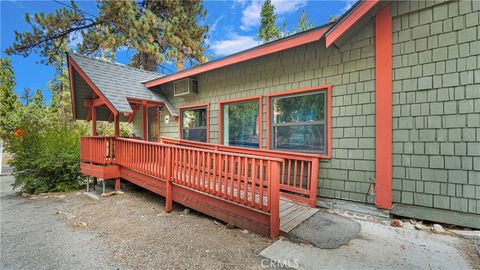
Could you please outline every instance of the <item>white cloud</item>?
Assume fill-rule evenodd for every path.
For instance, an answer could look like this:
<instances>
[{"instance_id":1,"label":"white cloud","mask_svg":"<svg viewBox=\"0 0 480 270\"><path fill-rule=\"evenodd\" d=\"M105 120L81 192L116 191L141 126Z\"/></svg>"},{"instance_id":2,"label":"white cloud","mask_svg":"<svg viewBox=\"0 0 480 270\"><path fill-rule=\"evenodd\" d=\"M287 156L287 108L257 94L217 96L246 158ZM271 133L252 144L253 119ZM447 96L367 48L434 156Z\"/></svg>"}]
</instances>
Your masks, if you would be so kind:
<instances>
[{"instance_id":1,"label":"white cloud","mask_svg":"<svg viewBox=\"0 0 480 270\"><path fill-rule=\"evenodd\" d=\"M209 29L210 33L212 33L216 30L217 26L220 21L221 20L225 17L222 15L223 16L219 16L214 22Z\"/></svg>"},{"instance_id":2,"label":"white cloud","mask_svg":"<svg viewBox=\"0 0 480 270\"><path fill-rule=\"evenodd\" d=\"M260 15L262 4L260 1L254 0L243 10L241 20L242 24L240 27L243 31L247 31L251 27L259 25L260 21Z\"/></svg>"},{"instance_id":3,"label":"white cloud","mask_svg":"<svg viewBox=\"0 0 480 270\"><path fill-rule=\"evenodd\" d=\"M214 52L215 56L223 56L232 54L241 51L257 46L261 42L253 36L242 36L235 33L228 38L229 39L213 41L211 45L210 44L210 49Z\"/></svg>"},{"instance_id":4,"label":"white cloud","mask_svg":"<svg viewBox=\"0 0 480 270\"><path fill-rule=\"evenodd\" d=\"M342 8L342 13L343 13L350 9L357 1L358 0L345 0L345 5L343 9Z\"/></svg>"},{"instance_id":5,"label":"white cloud","mask_svg":"<svg viewBox=\"0 0 480 270\"><path fill-rule=\"evenodd\" d=\"M245 31L249 30L252 27L256 26L260 24L260 14L263 2L259 0L252 0L245 8L242 13L242 17L241 20L242 24L239 28ZM275 7L275 11L276 15L280 15L288 13L294 12L307 5L307 0L272 0L272 3ZM245 6L245 4L242 5Z\"/></svg>"},{"instance_id":6,"label":"white cloud","mask_svg":"<svg viewBox=\"0 0 480 270\"><path fill-rule=\"evenodd\" d=\"M273 5L275 6L275 10L278 15L284 14L287 13L294 12L306 6L307 4L307 0L292 0L288 1L284 0L272 0Z\"/></svg>"}]
</instances>

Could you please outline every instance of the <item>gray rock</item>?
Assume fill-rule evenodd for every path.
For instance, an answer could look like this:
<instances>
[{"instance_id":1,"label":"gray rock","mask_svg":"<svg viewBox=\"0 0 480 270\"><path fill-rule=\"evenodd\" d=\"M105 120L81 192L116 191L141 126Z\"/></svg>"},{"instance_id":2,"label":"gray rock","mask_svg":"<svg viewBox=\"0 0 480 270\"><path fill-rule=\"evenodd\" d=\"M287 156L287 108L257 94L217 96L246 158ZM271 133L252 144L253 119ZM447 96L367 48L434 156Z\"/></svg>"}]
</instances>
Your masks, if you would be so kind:
<instances>
[{"instance_id":1,"label":"gray rock","mask_svg":"<svg viewBox=\"0 0 480 270\"><path fill-rule=\"evenodd\" d=\"M473 239L480 240L480 231L475 231L457 230L448 230L451 232L460 237L467 239Z\"/></svg>"},{"instance_id":2,"label":"gray rock","mask_svg":"<svg viewBox=\"0 0 480 270\"><path fill-rule=\"evenodd\" d=\"M430 228L429 227L424 225L420 223L418 223L414 225L414 228L418 230L426 231L430 231Z\"/></svg>"},{"instance_id":3,"label":"gray rock","mask_svg":"<svg viewBox=\"0 0 480 270\"><path fill-rule=\"evenodd\" d=\"M433 231L436 233L444 233L445 231L445 230L442 226L438 224L434 224L433 227Z\"/></svg>"}]
</instances>

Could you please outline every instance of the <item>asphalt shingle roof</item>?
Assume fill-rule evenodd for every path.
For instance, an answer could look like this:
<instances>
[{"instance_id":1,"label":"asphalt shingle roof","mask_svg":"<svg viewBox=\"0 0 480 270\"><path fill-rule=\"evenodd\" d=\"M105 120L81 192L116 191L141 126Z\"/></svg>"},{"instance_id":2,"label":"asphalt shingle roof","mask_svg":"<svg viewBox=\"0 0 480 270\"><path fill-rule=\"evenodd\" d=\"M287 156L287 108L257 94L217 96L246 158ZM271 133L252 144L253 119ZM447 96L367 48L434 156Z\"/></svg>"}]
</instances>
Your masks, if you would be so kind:
<instances>
[{"instance_id":1,"label":"asphalt shingle roof","mask_svg":"<svg viewBox=\"0 0 480 270\"><path fill-rule=\"evenodd\" d=\"M147 71L95 58L83 56L76 53L69 53L70 58L74 61L93 83L110 102L118 112L133 112L127 98L133 98L152 101L162 102L172 115L178 115L176 109L165 96L155 90L151 90L145 87L142 82L154 79L163 75L155 72Z\"/></svg>"}]
</instances>

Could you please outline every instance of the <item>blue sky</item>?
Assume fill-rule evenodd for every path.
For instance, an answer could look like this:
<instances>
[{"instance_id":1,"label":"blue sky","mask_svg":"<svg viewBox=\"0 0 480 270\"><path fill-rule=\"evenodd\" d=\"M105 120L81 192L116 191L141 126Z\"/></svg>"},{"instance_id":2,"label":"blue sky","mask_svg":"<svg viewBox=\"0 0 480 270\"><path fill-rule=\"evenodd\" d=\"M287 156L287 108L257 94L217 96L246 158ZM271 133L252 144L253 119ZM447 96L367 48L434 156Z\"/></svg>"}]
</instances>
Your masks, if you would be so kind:
<instances>
[{"instance_id":1,"label":"blue sky","mask_svg":"<svg viewBox=\"0 0 480 270\"><path fill-rule=\"evenodd\" d=\"M219 1L205 1L204 6L207 10L207 16L205 22L210 28L207 43L209 47L207 54L218 58L259 45L257 34L260 21L260 11L263 0L247 0ZM337 0L333 1L323 0L312 1L302 0L271 0L275 6L279 28L286 22L288 31L293 33L303 9L307 12L310 20L317 26L326 23L330 16L337 16L341 14L353 4L356 0ZM22 32L31 30L29 26L25 23L24 14L41 12L48 13L63 6L53 1L34 1L0 0L1 34L0 42L1 56L5 57L4 50L12 44L15 30ZM51 95L48 89L49 80L54 76L54 68L39 63L40 56L33 54L28 57L11 56L17 83L15 91L19 95L26 87L34 89L41 88L46 99L50 100ZM76 1L78 6L83 10L93 14L97 14L96 1ZM117 53L117 62L127 64L133 52L127 50ZM71 40L72 47L79 40ZM70 1L61 1L67 3Z\"/></svg>"}]
</instances>

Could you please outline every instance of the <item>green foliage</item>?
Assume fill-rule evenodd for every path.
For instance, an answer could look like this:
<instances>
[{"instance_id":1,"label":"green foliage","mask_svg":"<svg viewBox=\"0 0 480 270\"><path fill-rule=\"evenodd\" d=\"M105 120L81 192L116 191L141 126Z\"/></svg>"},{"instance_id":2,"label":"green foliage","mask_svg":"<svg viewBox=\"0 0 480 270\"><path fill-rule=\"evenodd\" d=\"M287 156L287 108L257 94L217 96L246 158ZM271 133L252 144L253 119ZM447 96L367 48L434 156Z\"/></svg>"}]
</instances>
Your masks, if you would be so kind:
<instances>
[{"instance_id":1,"label":"green foliage","mask_svg":"<svg viewBox=\"0 0 480 270\"><path fill-rule=\"evenodd\" d=\"M258 36L265 43L281 38L281 33L279 29L276 25L277 18L275 14L275 8L271 1L272 0L265 0L262 6L261 13L261 23Z\"/></svg>"},{"instance_id":2,"label":"green foliage","mask_svg":"<svg viewBox=\"0 0 480 270\"><path fill-rule=\"evenodd\" d=\"M259 104L258 100L250 100L248 101L238 102L230 104L224 105L223 109L224 119L228 119L228 124L223 125L228 128L228 137L225 131L225 138L229 137L229 142L233 142L234 144L247 146L249 145L258 147L258 124Z\"/></svg>"},{"instance_id":3,"label":"green foliage","mask_svg":"<svg viewBox=\"0 0 480 270\"><path fill-rule=\"evenodd\" d=\"M87 132L81 125L70 127L59 123L57 114L49 108L41 104L44 100L40 99L40 95L36 95L36 100L29 105L19 107L7 115L7 127L1 130L2 135L6 140L6 150L13 155L9 163L13 168L13 173L15 177L14 187L20 187L22 192L37 193L52 191L66 191L80 187L79 153L80 149L79 143L81 135Z\"/></svg>"},{"instance_id":4,"label":"green foliage","mask_svg":"<svg viewBox=\"0 0 480 270\"><path fill-rule=\"evenodd\" d=\"M15 54L26 56L33 52L38 53L43 56L42 62L55 65L58 60L58 56L65 52L65 45L73 38L82 37L82 41L78 46L79 52L85 54L103 54L108 53L112 58L119 49L127 48L136 51L131 64L136 67L148 70L156 70L156 65L164 62L177 61L177 67L183 69L184 60L203 63L208 60L203 55L206 48L205 40L208 27L199 23L207 15L202 2L198 0L185 1L181 0L159 1L154 0L132 1L128 0L110 1L103 1L97 0L98 14L92 15L80 9L73 1L67 4L51 13L46 14L41 12L33 15L26 14L25 19L32 29L30 32L16 32L15 41L11 47L6 50L6 54Z\"/></svg>"},{"instance_id":5,"label":"green foliage","mask_svg":"<svg viewBox=\"0 0 480 270\"><path fill-rule=\"evenodd\" d=\"M302 32L307 30L313 28L314 25L310 21L307 16L307 14L305 10L303 10L297 28L297 32Z\"/></svg>"},{"instance_id":6,"label":"green foliage","mask_svg":"<svg viewBox=\"0 0 480 270\"><path fill-rule=\"evenodd\" d=\"M13 91L16 84L13 70L11 64L10 58L0 58L0 131L4 129L6 125L6 120L7 114L13 112L16 108L20 106L17 95Z\"/></svg>"},{"instance_id":7,"label":"green foliage","mask_svg":"<svg viewBox=\"0 0 480 270\"><path fill-rule=\"evenodd\" d=\"M35 93L33 98L32 105L39 107L45 107L46 105L44 101L43 95L41 89L37 89Z\"/></svg>"}]
</instances>

